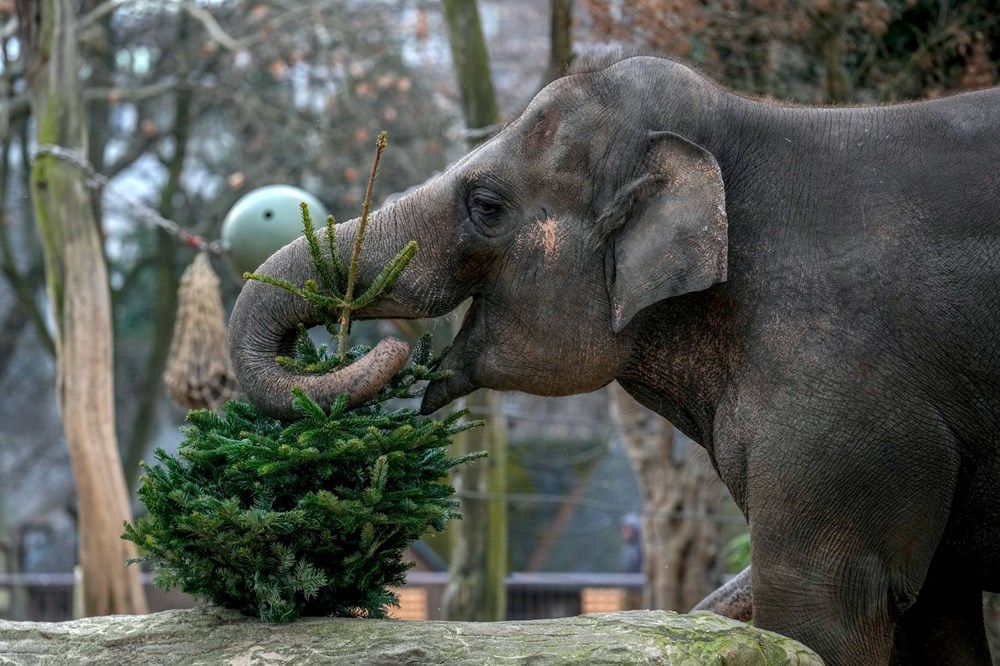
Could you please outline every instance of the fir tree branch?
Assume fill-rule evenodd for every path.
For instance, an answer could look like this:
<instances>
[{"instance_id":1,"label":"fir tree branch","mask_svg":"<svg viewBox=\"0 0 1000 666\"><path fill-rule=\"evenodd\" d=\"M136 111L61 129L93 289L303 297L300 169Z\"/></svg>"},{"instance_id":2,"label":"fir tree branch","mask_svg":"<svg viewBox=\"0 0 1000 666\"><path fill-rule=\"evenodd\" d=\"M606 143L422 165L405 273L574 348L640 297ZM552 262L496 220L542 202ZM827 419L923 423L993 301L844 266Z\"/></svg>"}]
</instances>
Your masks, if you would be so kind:
<instances>
[{"instance_id":1,"label":"fir tree branch","mask_svg":"<svg viewBox=\"0 0 1000 666\"><path fill-rule=\"evenodd\" d=\"M351 310L359 310L369 305L386 292L396 281L405 268L418 251L417 241L410 241L391 261L380 273L365 292L351 303Z\"/></svg>"},{"instance_id":2,"label":"fir tree branch","mask_svg":"<svg viewBox=\"0 0 1000 666\"><path fill-rule=\"evenodd\" d=\"M305 201L300 203L302 221L304 233L310 252L311 257L324 288L328 291L339 296L338 285L330 271L329 266L322 255L316 232L312 220L308 205Z\"/></svg>"},{"instance_id":3,"label":"fir tree branch","mask_svg":"<svg viewBox=\"0 0 1000 666\"><path fill-rule=\"evenodd\" d=\"M321 309L332 311L351 306L343 298L338 295L327 295L322 292L316 282L310 279L306 281L302 289L305 298Z\"/></svg>"},{"instance_id":4,"label":"fir tree branch","mask_svg":"<svg viewBox=\"0 0 1000 666\"><path fill-rule=\"evenodd\" d=\"M334 272L336 276L338 291L343 283L343 289L346 289L347 276L345 268L339 256L339 250L337 244L336 235L334 229L337 221L333 215L328 215L326 222L326 235Z\"/></svg>"},{"instance_id":5,"label":"fir tree branch","mask_svg":"<svg viewBox=\"0 0 1000 666\"><path fill-rule=\"evenodd\" d=\"M288 291L306 300L310 300L305 291L288 281L283 279L265 274L261 274L246 272L242 275L245 280L257 280Z\"/></svg>"}]
</instances>

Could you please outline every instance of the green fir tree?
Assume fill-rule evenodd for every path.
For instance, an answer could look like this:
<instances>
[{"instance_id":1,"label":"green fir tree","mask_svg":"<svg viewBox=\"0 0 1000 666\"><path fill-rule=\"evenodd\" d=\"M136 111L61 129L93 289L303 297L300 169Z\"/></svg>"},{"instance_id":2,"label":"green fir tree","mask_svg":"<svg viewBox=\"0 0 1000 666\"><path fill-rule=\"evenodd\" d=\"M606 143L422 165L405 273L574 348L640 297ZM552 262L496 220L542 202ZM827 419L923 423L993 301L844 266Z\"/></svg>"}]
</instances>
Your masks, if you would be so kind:
<instances>
[{"instance_id":1,"label":"green fir tree","mask_svg":"<svg viewBox=\"0 0 1000 666\"><path fill-rule=\"evenodd\" d=\"M149 514L125 526L124 538L137 544L142 556L135 561L151 564L158 587L178 587L186 593L267 621L286 622L304 615L383 617L399 600L389 589L405 584L404 548L430 529L442 531L450 518L460 517L453 489L445 480L451 467L486 455L482 452L459 457L448 456L445 448L453 435L482 423L464 421L464 410L438 421L422 417L413 408L388 409L387 401L420 395L419 382L445 377L432 354L431 335L425 334L415 346L409 363L369 402L348 412L345 394L326 412L300 389L294 389L293 405L302 417L290 423L270 418L243 401L228 401L220 414L207 410L190 411L177 457L157 449L158 466L144 465L145 475L138 493ZM365 293L353 298L354 279L379 156L385 147L384 133L379 139L358 237L349 267L338 263L331 218L327 228L328 252L323 252L305 205L302 222L321 284L290 285L266 276L248 276L294 292L318 305L339 344L335 354L315 345L305 330L300 328L295 358L278 358L279 363L298 372L329 372L357 360L370 350L365 347L345 348L350 313L372 302L391 286L416 251L415 242L406 246Z\"/></svg>"}]
</instances>

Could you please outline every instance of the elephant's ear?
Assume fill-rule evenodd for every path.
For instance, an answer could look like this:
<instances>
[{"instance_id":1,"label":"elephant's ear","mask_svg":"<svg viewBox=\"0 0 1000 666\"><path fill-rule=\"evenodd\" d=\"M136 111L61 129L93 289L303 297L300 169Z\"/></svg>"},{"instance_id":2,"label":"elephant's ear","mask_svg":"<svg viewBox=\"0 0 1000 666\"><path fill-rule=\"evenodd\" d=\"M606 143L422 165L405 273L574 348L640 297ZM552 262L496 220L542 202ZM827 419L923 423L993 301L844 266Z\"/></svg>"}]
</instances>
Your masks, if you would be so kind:
<instances>
[{"instance_id":1,"label":"elephant's ear","mask_svg":"<svg viewBox=\"0 0 1000 666\"><path fill-rule=\"evenodd\" d=\"M727 278L727 223L723 182L718 164L710 152L671 132L650 132L642 172L612 195L610 204L598 221L598 232L604 236L606 251L606 275L612 308L612 330L619 333L641 309L667 298L705 289Z\"/></svg>"}]
</instances>

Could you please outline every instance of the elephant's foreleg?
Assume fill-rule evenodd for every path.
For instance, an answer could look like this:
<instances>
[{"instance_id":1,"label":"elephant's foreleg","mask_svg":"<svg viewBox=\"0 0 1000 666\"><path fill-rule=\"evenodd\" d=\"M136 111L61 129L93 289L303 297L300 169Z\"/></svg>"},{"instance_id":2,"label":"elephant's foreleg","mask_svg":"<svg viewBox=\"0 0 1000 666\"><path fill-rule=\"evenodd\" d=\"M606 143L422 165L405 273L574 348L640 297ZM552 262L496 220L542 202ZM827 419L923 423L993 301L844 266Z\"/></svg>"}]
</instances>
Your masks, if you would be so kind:
<instances>
[{"instance_id":1,"label":"elephant's foreleg","mask_svg":"<svg viewBox=\"0 0 1000 666\"><path fill-rule=\"evenodd\" d=\"M710 611L739 621L748 622L752 619L753 609L753 602L751 586L751 568L749 566L714 592L697 604L692 611Z\"/></svg>"},{"instance_id":2,"label":"elephant's foreleg","mask_svg":"<svg viewBox=\"0 0 1000 666\"><path fill-rule=\"evenodd\" d=\"M917 399L858 407L851 411L812 408L813 404L837 404L833 396L886 395L869 385L859 386L862 369L846 373L830 373L823 381L798 394L791 388L768 406L781 415L762 425L747 445L745 503L751 537L753 620L758 627L789 636L812 648L831 666L887 666L893 659L896 624L917 602L945 531L961 470L960 447L951 430ZM928 608L928 626L937 611Z\"/></svg>"}]
</instances>

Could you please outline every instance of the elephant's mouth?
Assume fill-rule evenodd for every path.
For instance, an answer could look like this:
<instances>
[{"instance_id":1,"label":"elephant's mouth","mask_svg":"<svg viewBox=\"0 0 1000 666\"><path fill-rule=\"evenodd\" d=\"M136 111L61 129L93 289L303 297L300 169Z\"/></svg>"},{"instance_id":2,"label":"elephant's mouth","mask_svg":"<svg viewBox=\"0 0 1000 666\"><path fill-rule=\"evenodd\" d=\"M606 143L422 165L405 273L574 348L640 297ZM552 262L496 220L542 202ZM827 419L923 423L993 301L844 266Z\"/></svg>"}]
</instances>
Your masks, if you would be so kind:
<instances>
[{"instance_id":1,"label":"elephant's mouth","mask_svg":"<svg viewBox=\"0 0 1000 666\"><path fill-rule=\"evenodd\" d=\"M421 413L426 415L438 410L457 398L467 395L478 388L473 379L473 371L472 367L474 356L469 354L471 333L478 323L481 309L481 297L474 296L471 304L465 315L462 325L449 350L442 360L441 369L451 373L444 379L431 382L427 386L421 405Z\"/></svg>"}]
</instances>

